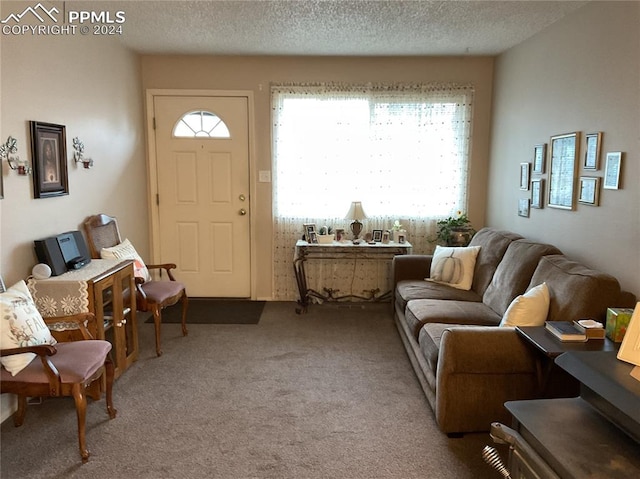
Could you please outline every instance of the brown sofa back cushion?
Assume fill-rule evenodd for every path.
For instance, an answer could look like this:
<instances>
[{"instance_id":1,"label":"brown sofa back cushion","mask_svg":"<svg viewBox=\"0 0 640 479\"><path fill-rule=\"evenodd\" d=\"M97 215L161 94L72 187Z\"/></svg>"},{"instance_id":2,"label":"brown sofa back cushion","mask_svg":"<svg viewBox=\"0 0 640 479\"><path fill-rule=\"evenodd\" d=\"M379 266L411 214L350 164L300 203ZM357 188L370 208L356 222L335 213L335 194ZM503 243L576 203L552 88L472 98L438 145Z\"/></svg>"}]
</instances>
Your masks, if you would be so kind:
<instances>
[{"instance_id":1,"label":"brown sofa back cushion","mask_svg":"<svg viewBox=\"0 0 640 479\"><path fill-rule=\"evenodd\" d=\"M506 231L501 231L486 227L478 231L471 240L469 246L481 246L476 261L472 286L472 290L482 296L490 283L498 265L501 261L505 252L512 241L522 238L520 235Z\"/></svg>"},{"instance_id":2,"label":"brown sofa back cushion","mask_svg":"<svg viewBox=\"0 0 640 479\"><path fill-rule=\"evenodd\" d=\"M528 289L546 281L550 295L550 307L547 320L558 320L571 321L586 318L591 318L605 323L607 307L616 306L620 296L620 286L616 278L607 274L593 270L562 255L544 256L540 261L531 279Z\"/></svg>"},{"instance_id":3,"label":"brown sofa back cushion","mask_svg":"<svg viewBox=\"0 0 640 479\"><path fill-rule=\"evenodd\" d=\"M512 242L508 247L500 263L497 267L492 279L483 296L483 302L497 313L502 316L515 297L525 292L533 274L542 256L561 254L560 250L554 246L525 239L519 239Z\"/></svg>"}]
</instances>

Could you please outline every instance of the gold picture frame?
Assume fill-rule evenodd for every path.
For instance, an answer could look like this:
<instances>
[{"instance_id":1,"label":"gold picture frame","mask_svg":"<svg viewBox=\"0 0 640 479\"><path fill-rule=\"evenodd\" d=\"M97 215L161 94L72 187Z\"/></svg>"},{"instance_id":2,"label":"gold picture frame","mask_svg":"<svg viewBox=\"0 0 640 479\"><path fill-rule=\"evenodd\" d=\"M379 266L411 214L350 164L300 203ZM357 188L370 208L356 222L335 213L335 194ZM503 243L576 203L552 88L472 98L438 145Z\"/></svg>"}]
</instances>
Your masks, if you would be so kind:
<instances>
[{"instance_id":1,"label":"gold picture frame","mask_svg":"<svg viewBox=\"0 0 640 479\"><path fill-rule=\"evenodd\" d=\"M550 156L549 175L548 198L547 205L550 207L571 210L575 210L575 187L576 181L580 134L579 131L565 134L552 136L550 143Z\"/></svg>"},{"instance_id":2,"label":"gold picture frame","mask_svg":"<svg viewBox=\"0 0 640 479\"><path fill-rule=\"evenodd\" d=\"M532 194L531 203L531 208L539 209L543 209L544 187L544 179L540 178L535 178L531 180L531 190Z\"/></svg>"},{"instance_id":3,"label":"gold picture frame","mask_svg":"<svg viewBox=\"0 0 640 479\"><path fill-rule=\"evenodd\" d=\"M597 132L595 133L590 133L585 135L585 149L583 165L582 164L584 170L598 170L601 152L602 136L602 132Z\"/></svg>"},{"instance_id":4,"label":"gold picture frame","mask_svg":"<svg viewBox=\"0 0 640 479\"><path fill-rule=\"evenodd\" d=\"M583 176L579 178L578 201L583 204L594 206L599 206L600 177L591 177Z\"/></svg>"},{"instance_id":5,"label":"gold picture frame","mask_svg":"<svg viewBox=\"0 0 640 479\"><path fill-rule=\"evenodd\" d=\"M534 146L534 151L532 167L532 173L537 174L543 174L545 169L546 155L546 149L547 145L546 143Z\"/></svg>"}]
</instances>

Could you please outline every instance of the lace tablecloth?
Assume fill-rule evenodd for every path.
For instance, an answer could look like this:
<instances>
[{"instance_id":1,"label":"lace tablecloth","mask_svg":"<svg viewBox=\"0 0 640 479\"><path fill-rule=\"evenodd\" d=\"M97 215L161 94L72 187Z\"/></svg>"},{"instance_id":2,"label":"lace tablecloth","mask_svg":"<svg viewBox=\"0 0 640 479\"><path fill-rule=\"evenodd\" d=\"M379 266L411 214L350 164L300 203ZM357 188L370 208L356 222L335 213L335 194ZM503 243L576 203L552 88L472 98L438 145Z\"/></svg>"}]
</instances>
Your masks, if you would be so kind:
<instances>
[{"instance_id":1,"label":"lace tablecloth","mask_svg":"<svg viewBox=\"0 0 640 479\"><path fill-rule=\"evenodd\" d=\"M88 284L92 279L117 266L122 263L122 259L93 259L89 264L78 270L72 270L58 276L54 276L46 279L37 279L30 277L27 281L27 285L40 312L44 317L61 316L89 312Z\"/></svg>"}]
</instances>

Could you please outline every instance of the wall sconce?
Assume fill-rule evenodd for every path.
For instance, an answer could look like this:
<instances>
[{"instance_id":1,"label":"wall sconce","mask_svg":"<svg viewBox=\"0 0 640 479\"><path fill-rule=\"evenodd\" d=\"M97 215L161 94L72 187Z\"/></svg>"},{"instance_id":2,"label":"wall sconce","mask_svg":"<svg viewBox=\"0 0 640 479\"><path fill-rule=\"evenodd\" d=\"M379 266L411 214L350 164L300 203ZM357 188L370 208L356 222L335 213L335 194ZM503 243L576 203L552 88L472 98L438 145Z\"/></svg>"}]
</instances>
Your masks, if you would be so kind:
<instances>
[{"instance_id":1,"label":"wall sconce","mask_svg":"<svg viewBox=\"0 0 640 479\"><path fill-rule=\"evenodd\" d=\"M73 158L76 163L82 163L85 169L90 169L93 165L93 160L90 158L84 158L84 144L80 141L78 137L74 137L73 140L73 145L74 151Z\"/></svg>"},{"instance_id":2,"label":"wall sconce","mask_svg":"<svg viewBox=\"0 0 640 479\"><path fill-rule=\"evenodd\" d=\"M32 170L27 161L23 161L16 155L17 151L17 140L11 136L9 136L5 144L0 144L0 160L7 160L10 168L17 171L19 175L25 175L30 174Z\"/></svg>"}]
</instances>

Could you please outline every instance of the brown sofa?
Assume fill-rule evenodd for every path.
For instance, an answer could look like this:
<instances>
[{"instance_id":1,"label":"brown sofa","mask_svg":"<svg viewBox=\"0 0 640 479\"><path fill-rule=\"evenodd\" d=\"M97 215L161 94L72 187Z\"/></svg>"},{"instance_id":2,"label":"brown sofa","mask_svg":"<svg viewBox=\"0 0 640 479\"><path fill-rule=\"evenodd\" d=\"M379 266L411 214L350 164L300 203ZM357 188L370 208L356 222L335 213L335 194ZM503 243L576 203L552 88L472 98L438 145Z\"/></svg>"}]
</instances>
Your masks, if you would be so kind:
<instances>
[{"instance_id":1,"label":"brown sofa","mask_svg":"<svg viewBox=\"0 0 640 479\"><path fill-rule=\"evenodd\" d=\"M510 416L504 407L506 401L536 397L537 382L535 353L512 327L497 327L513 298L544 282L548 283L550 304L547 320L564 320L590 317L605 322L606 307L625 305L634 300L621 293L618 281L609 275L595 271L567 258L554 246L528 240L514 233L484 227L473 238L469 246L481 246L476 260L472 287L467 292L444 284L424 280L429 277L432 255L397 256L393 261L394 297L394 318L405 348L441 430L449 434L489 430L492 421L510 422Z\"/></svg>"}]
</instances>

